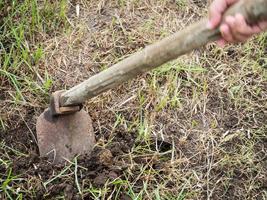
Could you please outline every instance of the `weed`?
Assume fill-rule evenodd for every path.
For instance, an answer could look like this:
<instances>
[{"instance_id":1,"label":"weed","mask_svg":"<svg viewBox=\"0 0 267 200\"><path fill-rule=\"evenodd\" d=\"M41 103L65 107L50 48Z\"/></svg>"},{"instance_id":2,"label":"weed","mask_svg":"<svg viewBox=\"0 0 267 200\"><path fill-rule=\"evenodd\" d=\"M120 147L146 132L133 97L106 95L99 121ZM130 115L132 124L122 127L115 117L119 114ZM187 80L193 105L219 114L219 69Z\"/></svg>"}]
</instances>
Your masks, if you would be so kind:
<instances>
[{"instance_id":1,"label":"weed","mask_svg":"<svg viewBox=\"0 0 267 200\"><path fill-rule=\"evenodd\" d=\"M22 2L15 0L10 1L4 1L0 11L4 13L0 26L0 44L1 48L0 55L1 66L0 73L0 80L9 82L10 87L6 88L3 94L5 99L7 100L11 99L15 104L24 104L31 101L27 96L29 89L32 95L47 95L51 87L52 80L48 78L48 74L38 68L39 63L43 62L45 51L42 44L51 34L55 35L63 29L67 29L66 11L67 13L67 1L63 0L56 2L45 1L42 3L37 2L37 0L27 0ZM4 127L5 125L4 119L1 118L1 126ZM15 88L15 94L13 91Z\"/></svg>"}]
</instances>

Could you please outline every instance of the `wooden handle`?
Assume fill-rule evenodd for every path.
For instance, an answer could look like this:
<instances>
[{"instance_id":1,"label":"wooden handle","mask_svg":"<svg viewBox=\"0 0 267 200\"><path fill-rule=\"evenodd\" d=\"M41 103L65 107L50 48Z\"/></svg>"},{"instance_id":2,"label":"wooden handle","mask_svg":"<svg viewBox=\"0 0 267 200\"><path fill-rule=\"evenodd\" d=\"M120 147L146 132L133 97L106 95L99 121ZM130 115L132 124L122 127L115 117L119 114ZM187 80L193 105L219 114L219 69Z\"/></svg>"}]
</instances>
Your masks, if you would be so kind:
<instances>
[{"instance_id":1,"label":"wooden handle","mask_svg":"<svg viewBox=\"0 0 267 200\"><path fill-rule=\"evenodd\" d=\"M207 19L204 19L190 26L184 30L178 32L156 43L151 45L136 53L107 69L91 77L87 80L72 88L61 95L60 101L60 105L63 106L77 105L83 103L88 99L96 96L110 89L147 71L157 67L165 63L204 45L215 40L219 39L221 36L219 29L211 30L207 28ZM246 19L248 23L252 24L261 20L267 20L267 0L241 0L230 8L227 11L224 16L229 15L234 15L238 13L242 14Z\"/></svg>"}]
</instances>

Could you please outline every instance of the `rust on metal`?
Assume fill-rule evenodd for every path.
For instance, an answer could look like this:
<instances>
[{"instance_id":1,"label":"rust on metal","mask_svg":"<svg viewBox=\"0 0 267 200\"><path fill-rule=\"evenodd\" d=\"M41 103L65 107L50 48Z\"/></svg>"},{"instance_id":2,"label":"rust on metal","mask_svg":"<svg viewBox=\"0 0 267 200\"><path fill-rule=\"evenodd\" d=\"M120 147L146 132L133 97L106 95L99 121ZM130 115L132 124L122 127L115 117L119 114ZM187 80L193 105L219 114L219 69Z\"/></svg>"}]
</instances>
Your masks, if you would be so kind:
<instances>
[{"instance_id":1,"label":"rust on metal","mask_svg":"<svg viewBox=\"0 0 267 200\"><path fill-rule=\"evenodd\" d=\"M51 114L52 116L63 115L77 112L81 110L82 108L82 104L70 106L60 106L60 97L64 90L54 92L51 96L50 103L50 108Z\"/></svg>"},{"instance_id":2,"label":"rust on metal","mask_svg":"<svg viewBox=\"0 0 267 200\"><path fill-rule=\"evenodd\" d=\"M64 161L65 159L70 160L79 154L90 154L95 144L95 137L92 125L92 121L89 115L83 110L71 114L63 115L53 116L50 109L48 108L41 114L37 120L37 124L36 128L39 151L41 157L47 157L53 161L53 163L59 163Z\"/></svg>"}]
</instances>

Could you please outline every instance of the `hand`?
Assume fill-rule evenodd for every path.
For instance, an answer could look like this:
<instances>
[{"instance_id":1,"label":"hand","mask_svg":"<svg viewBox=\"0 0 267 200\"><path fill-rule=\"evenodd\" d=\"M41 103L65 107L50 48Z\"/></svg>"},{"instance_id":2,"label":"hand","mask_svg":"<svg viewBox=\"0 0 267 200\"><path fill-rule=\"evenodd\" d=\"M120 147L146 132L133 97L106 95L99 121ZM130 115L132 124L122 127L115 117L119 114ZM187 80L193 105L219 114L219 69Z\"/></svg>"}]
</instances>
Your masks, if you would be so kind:
<instances>
[{"instance_id":1,"label":"hand","mask_svg":"<svg viewBox=\"0 0 267 200\"><path fill-rule=\"evenodd\" d=\"M222 35L222 39L219 40L218 43L220 46L224 46L226 43L238 43L238 42L245 42L246 40L249 39L252 35L259 33L267 29L267 21L260 22L258 24L251 26L249 24L248 25L245 19L241 14L236 14L235 16L228 16L225 18L225 21L220 25L222 19L222 16L223 14L227 9L230 6L240 0L214 0L209 9L209 22L208 22L208 26L210 29L213 29L220 25L220 30Z\"/></svg>"}]
</instances>

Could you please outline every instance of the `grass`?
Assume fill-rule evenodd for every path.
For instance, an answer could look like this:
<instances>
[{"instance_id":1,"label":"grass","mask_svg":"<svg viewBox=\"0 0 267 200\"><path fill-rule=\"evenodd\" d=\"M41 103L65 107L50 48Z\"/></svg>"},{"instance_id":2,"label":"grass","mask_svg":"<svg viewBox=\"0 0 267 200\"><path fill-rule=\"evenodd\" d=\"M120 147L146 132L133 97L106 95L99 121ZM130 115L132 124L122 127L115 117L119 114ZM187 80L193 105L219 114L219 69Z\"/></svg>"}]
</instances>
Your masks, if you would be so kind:
<instances>
[{"instance_id":1,"label":"grass","mask_svg":"<svg viewBox=\"0 0 267 200\"><path fill-rule=\"evenodd\" d=\"M63 0L49 1L26 0L24 1L0 1L1 16L0 23L0 59L1 63L0 74L0 135L1 139L0 152L0 199L7 199L141 199L171 200L194 199L266 199L266 118L267 77L266 60L266 32L252 39L245 44L220 48L212 44L174 60L115 89L88 101L84 108L90 113L98 142L93 158L79 156L62 166L52 166L46 160L38 158L34 137L36 118L48 104L48 98L51 91L70 87L113 64L148 44L175 32L205 15L207 4L191 1L116 1L81 1L71 2Z\"/></svg>"},{"instance_id":2,"label":"grass","mask_svg":"<svg viewBox=\"0 0 267 200\"><path fill-rule=\"evenodd\" d=\"M15 106L28 104L30 102L28 95L31 94L31 96L47 95L47 93L51 87L52 81L48 74L44 73L44 69L39 69L38 64L42 63L45 56L45 51L42 43L49 37L55 35L62 30L68 30L68 24L66 19L67 1L62 0L53 3L48 1L40 3L35 0L27 0L22 2L15 0L9 1L1 0L1 6L2 17L0 27L1 34L0 39L1 53L0 51L1 70L0 68L1 81L3 89L3 97L11 102L11 107L13 103ZM1 117L1 126L3 130L5 127L4 121L7 119Z\"/></svg>"}]
</instances>

